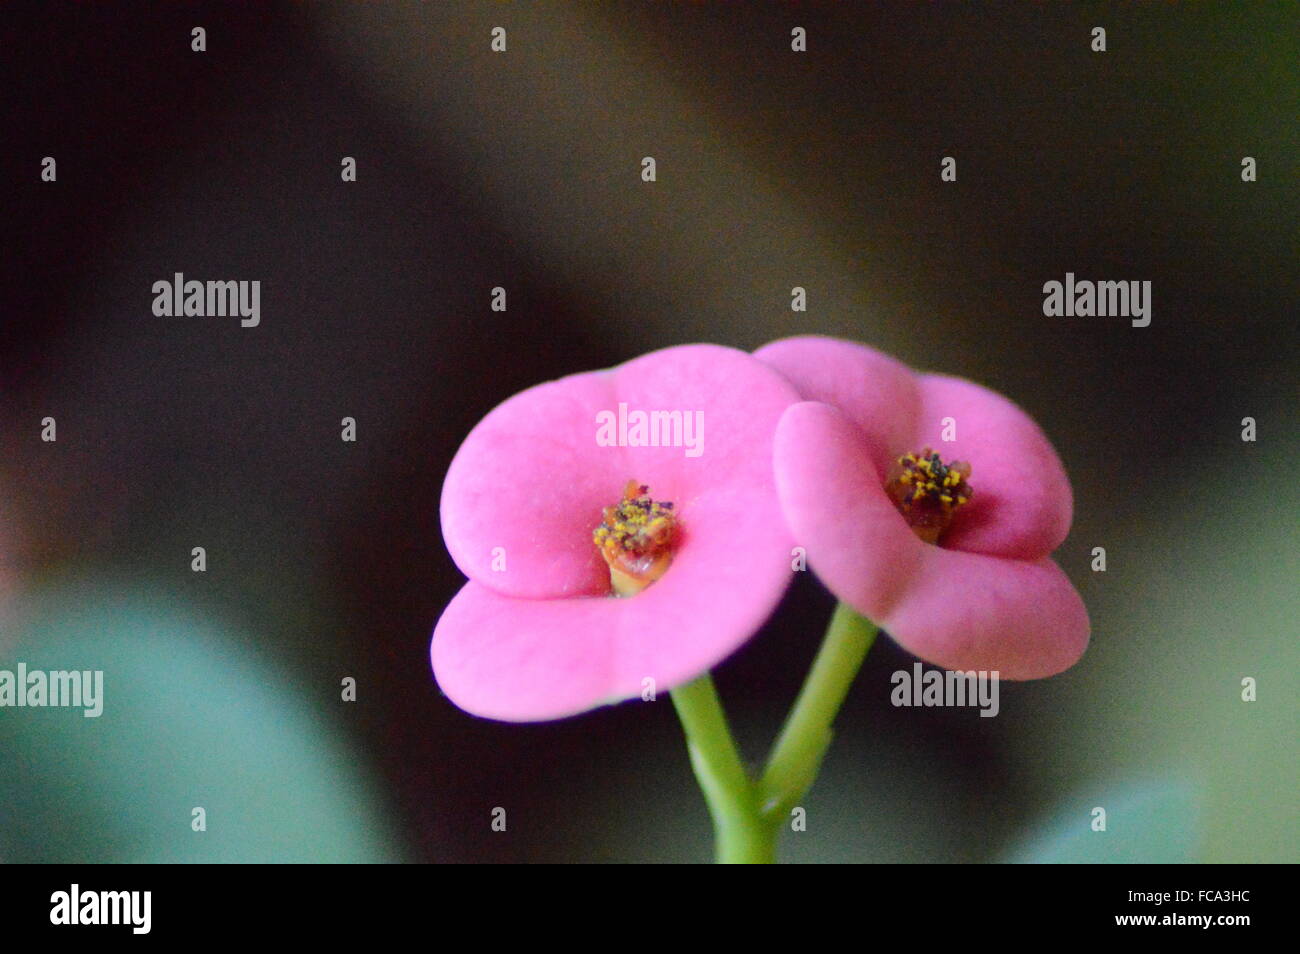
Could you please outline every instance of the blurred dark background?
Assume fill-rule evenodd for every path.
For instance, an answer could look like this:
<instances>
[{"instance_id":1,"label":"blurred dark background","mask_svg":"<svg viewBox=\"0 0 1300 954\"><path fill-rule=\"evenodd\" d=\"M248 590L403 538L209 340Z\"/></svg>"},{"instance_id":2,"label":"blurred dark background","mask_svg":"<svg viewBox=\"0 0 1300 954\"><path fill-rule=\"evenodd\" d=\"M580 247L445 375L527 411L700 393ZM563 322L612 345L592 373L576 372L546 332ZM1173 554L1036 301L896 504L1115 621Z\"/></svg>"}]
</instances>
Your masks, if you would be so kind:
<instances>
[{"instance_id":1,"label":"blurred dark background","mask_svg":"<svg viewBox=\"0 0 1300 954\"><path fill-rule=\"evenodd\" d=\"M1080 665L1055 680L1003 687L1001 715L889 707L890 674L912 660L884 639L868 658L809 806L809 831L785 837L789 860L955 861L1090 856L1103 860L1300 860L1296 835L1296 415L1298 20L1296 5L518 4L460 2L417 4L9 4L0 13L5 227L0 272L0 664L106 669L106 716L0 710L0 860L705 860L709 829L670 704L631 703L553 724L510 726L470 718L441 698L427 664L431 626L463 580L441 545L437 509L442 476L462 437L497 402L543 379L615 364L652 348L705 339L749 349L783 335L820 331L860 339L919 366L969 376L1019 401L1051 435L1075 481L1076 529L1057 556L1090 605L1094 643ZM802 577L771 624L716 675L747 755L759 759L804 676L832 603L813 578ZM188 278L261 280L262 322L153 316L151 284L180 270ZM1070 271L1080 278L1152 281L1153 320L1043 317L1042 284ZM1114 839L1070 840L1092 805L1114 806ZM210 804L208 832L190 832L190 806ZM793 285L808 288L808 313L789 310ZM941 157L956 157L958 181L940 182ZM191 572L191 547L207 548L207 573ZM1245 676L1259 680L1259 702L1239 700ZM792 27L807 29L807 53L790 52ZM1107 572L1090 572L1092 547L1107 548ZM494 806L508 809L508 832L490 831ZM1241 157L1257 159L1258 182L1241 181ZM490 51L492 27L507 29L507 53ZM357 679L357 702L340 701L340 679ZM42 157L56 157L57 182L40 181ZM342 157L356 157L357 182L340 181ZM657 158L658 182L639 179L645 155ZM357 442L340 441L342 417L357 419ZM496 285L508 290L506 313L488 308ZM43 417L57 419L57 443L40 440ZM1106 28L1107 52L1091 51L1092 27ZM1258 441L1240 440L1244 416L1257 419ZM191 51L191 28L206 29L206 52Z\"/></svg>"}]
</instances>

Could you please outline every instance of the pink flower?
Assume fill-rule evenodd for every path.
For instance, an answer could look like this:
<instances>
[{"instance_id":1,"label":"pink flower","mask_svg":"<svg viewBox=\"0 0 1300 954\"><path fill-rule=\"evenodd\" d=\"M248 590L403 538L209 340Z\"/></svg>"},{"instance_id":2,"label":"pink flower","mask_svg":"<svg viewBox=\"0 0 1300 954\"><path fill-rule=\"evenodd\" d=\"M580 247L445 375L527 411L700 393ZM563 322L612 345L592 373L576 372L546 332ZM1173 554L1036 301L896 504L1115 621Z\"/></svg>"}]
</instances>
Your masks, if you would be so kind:
<instances>
[{"instance_id":1,"label":"pink flower","mask_svg":"<svg viewBox=\"0 0 1300 954\"><path fill-rule=\"evenodd\" d=\"M555 719L653 691L663 692L700 676L736 650L763 624L790 581L792 540L781 515L772 468L773 437L782 412L799 397L787 380L744 352L709 344L662 349L607 371L578 374L528 389L492 410L467 437L448 470L441 501L442 532L450 554L470 580L448 606L435 628L430 655L439 686L460 707L479 716L514 721ZM627 556L624 568L644 573L641 592L622 599L611 595L611 569L601 552ZM620 551L624 539L657 548L638 565L639 550ZM671 560L660 578L651 558L666 552ZM658 428L661 446L644 446Z\"/></svg>"},{"instance_id":2,"label":"pink flower","mask_svg":"<svg viewBox=\"0 0 1300 954\"><path fill-rule=\"evenodd\" d=\"M934 374L921 374L861 344L822 337L801 337L773 342L754 354L786 376L807 400L789 407L779 423L774 447L777 482L785 516L798 544L806 548L810 565L835 595L880 625L913 654L951 670L997 670L1007 679L1041 678L1067 669L1082 655L1089 638L1089 621L1081 599L1049 554L1065 539L1072 517L1071 485L1052 446L1031 419L1007 399L968 381ZM937 448L949 464L958 459L969 465L970 474L937 466L953 486L968 477L962 505L939 485L949 523L939 546L924 542L896 505L909 488L895 481L893 499L885 484L902 455ZM942 441L947 423L955 426L955 441Z\"/></svg>"}]
</instances>

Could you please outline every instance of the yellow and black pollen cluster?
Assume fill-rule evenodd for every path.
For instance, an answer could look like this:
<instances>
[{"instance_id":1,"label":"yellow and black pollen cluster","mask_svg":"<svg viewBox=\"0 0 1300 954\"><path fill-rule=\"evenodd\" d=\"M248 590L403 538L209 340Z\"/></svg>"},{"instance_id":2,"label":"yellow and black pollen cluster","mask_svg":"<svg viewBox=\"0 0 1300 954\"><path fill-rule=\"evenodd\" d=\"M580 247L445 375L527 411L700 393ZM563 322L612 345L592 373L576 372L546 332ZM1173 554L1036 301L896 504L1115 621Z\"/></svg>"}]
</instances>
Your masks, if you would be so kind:
<instances>
[{"instance_id":1,"label":"yellow and black pollen cluster","mask_svg":"<svg viewBox=\"0 0 1300 954\"><path fill-rule=\"evenodd\" d=\"M899 457L890 472L886 487L887 492L916 534L926 542L935 543L949 525L956 510L968 502L974 492L968 482L972 468L967 462L955 461L945 465L937 454L927 447L919 454L909 453Z\"/></svg>"},{"instance_id":2,"label":"yellow and black pollen cluster","mask_svg":"<svg viewBox=\"0 0 1300 954\"><path fill-rule=\"evenodd\" d=\"M650 496L649 487L632 480L625 487L622 498L616 505L603 508L603 522L593 532L593 541L610 568L612 589L619 596L633 595L663 575L671 561L671 551L677 535L677 522L673 503L656 501Z\"/></svg>"}]
</instances>

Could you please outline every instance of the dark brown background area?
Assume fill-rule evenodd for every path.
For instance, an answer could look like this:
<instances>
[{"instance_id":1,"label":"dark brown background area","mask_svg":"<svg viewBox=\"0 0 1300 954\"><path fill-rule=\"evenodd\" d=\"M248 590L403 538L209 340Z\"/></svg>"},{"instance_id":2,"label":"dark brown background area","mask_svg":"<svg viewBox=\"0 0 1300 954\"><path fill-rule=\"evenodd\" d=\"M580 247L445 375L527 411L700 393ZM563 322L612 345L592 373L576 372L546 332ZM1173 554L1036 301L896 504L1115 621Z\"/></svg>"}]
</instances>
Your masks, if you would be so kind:
<instances>
[{"instance_id":1,"label":"dark brown background area","mask_svg":"<svg viewBox=\"0 0 1300 954\"><path fill-rule=\"evenodd\" d=\"M815 805L821 819L790 857L892 860L988 860L1031 818L1092 783L1162 759L1208 773L1210 810L1267 788L1262 778L1219 779L1216 755L1193 744L1224 719L1185 698L1249 671L1251 657L1204 655L1204 647L1245 634L1283 680L1294 639L1294 566L1297 186L1296 6L551 4L6 6L2 12L4 249L0 264L0 464L12 569L24 580L97 572L154 579L276 656L331 719L339 676L356 675L361 699L341 717L415 860L575 860L705 858L708 828L670 707L630 704L554 724L508 727L471 718L440 697L427 665L429 631L462 579L440 543L437 508L442 476L461 438L495 403L540 380L614 364L654 347L706 339L749 349L783 335L820 331L862 339L918 365L976 378L1019 401L1051 434L1076 483L1076 530L1058 556L1093 610L1095 644L1078 668L1053 681L1004 688L1003 717L890 708L888 675L911 659L882 639L848 703ZM716 675L748 753L757 759L801 681L832 603L813 578L802 578L771 625ZM155 318L150 285L173 274L262 281L262 321ZM1153 322L1042 316L1042 284L1070 271L1081 278L1152 281ZM1274 844L1280 808L1262 800L1254 836L1208 841L1207 858ZM1229 618L1176 627L1158 609L1209 597ZM1196 679L1141 695L1189 651L1199 660ZM188 570L192 541L205 542L212 568L201 580ZM509 836L493 835L485 821L491 805L510 806ZM1087 569L1092 546L1107 545L1113 567L1104 578ZM39 440L40 418L58 418L57 454ZM1275 741L1214 738L1269 758ZM809 313L789 312L790 286L808 287ZM488 52L493 25L509 30L509 53ZM1244 415L1259 420L1259 446L1239 441ZM788 51L793 25L809 30L808 54ZM659 182L639 181L641 156L657 156ZM358 419L357 444L337 439L342 416ZM58 158L58 183L38 181L44 155ZM1090 52L1091 26L1108 28L1108 52ZM487 307L494 285L509 289L506 314ZM1259 182L1239 180L1243 155L1258 159ZM358 182L339 181L343 155L357 157ZM943 155L957 157L958 182L939 181ZM208 29L206 54L189 50L194 25Z\"/></svg>"}]
</instances>

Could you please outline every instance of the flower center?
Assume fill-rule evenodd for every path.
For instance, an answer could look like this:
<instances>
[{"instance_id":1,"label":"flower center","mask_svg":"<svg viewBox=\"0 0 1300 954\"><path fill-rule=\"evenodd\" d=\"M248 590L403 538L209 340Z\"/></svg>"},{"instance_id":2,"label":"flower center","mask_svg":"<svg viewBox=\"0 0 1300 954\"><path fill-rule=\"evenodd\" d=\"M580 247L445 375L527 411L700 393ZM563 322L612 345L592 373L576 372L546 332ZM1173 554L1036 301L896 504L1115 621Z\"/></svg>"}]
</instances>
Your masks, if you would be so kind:
<instances>
[{"instance_id":1,"label":"flower center","mask_svg":"<svg viewBox=\"0 0 1300 954\"><path fill-rule=\"evenodd\" d=\"M899 457L890 471L886 485L887 492L916 535L928 543L935 543L948 527L957 509L968 502L974 492L967 481L971 473L970 463L955 461L945 465L937 454L927 447L920 454L910 453Z\"/></svg>"},{"instance_id":2,"label":"flower center","mask_svg":"<svg viewBox=\"0 0 1300 954\"><path fill-rule=\"evenodd\" d=\"M677 534L677 523L672 502L653 501L649 493L649 487L632 480L625 487L622 499L616 505L603 508L603 521L593 532L593 541L609 567L612 590L617 597L633 596L661 577L671 564L672 550Z\"/></svg>"}]
</instances>

